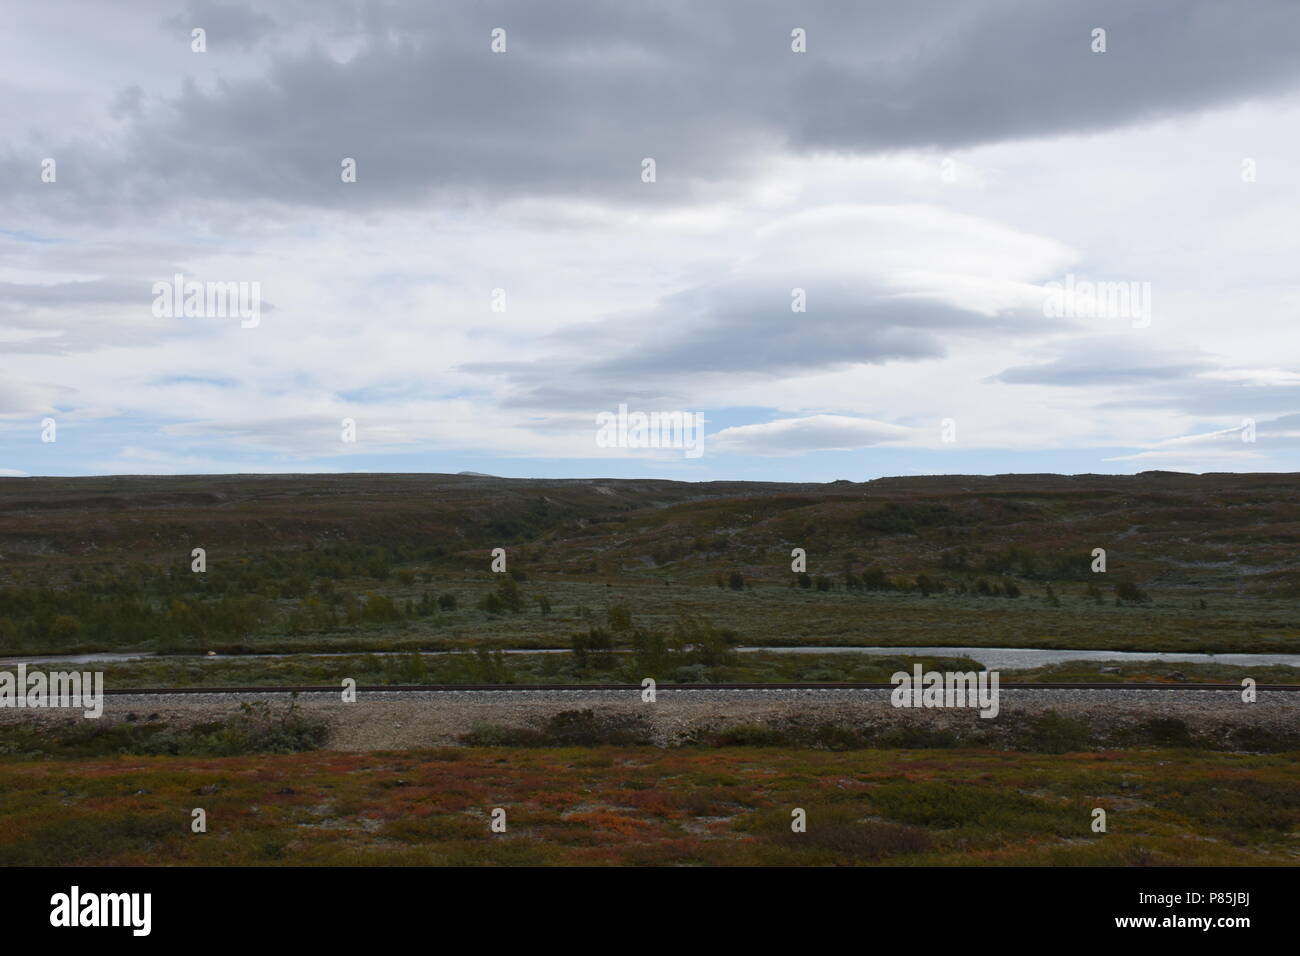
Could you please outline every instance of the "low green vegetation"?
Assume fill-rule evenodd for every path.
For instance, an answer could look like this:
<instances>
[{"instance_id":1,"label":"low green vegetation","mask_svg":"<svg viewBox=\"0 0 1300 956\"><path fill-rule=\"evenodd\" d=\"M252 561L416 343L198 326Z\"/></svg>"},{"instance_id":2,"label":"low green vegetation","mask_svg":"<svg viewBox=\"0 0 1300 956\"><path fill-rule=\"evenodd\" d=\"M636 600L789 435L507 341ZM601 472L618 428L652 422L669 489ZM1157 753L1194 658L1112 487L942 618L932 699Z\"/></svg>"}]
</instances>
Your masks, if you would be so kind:
<instances>
[{"instance_id":1,"label":"low green vegetation","mask_svg":"<svg viewBox=\"0 0 1300 956\"><path fill-rule=\"evenodd\" d=\"M1050 711L990 728L980 725L941 730L918 724L880 724L848 720L788 721L729 725L717 729L696 731L680 744L689 748L776 747L822 750L945 750L981 747L991 750L1061 754L1110 749L1191 748L1207 751L1274 753L1300 752L1300 730L1272 731L1246 725L1216 736L1195 733L1179 718L1158 717L1118 727L1095 726L1085 720ZM460 739L466 746L555 747L647 744L655 742L651 724L643 715L599 714L591 710L561 711L539 726L480 723Z\"/></svg>"},{"instance_id":2,"label":"low green vegetation","mask_svg":"<svg viewBox=\"0 0 1300 956\"><path fill-rule=\"evenodd\" d=\"M1120 683L1221 683L1239 685L1243 679L1250 678L1258 684L1300 684L1300 668L1286 665L1253 665L1247 666L1213 663L1154 661L1120 662L1104 661L1069 661L1028 669L1003 669L1000 678L1005 682Z\"/></svg>"},{"instance_id":3,"label":"low green vegetation","mask_svg":"<svg viewBox=\"0 0 1300 956\"><path fill-rule=\"evenodd\" d=\"M1138 605L1094 604L1080 585L1076 595L1060 584L1054 589L1061 606L1054 606L1031 584L1018 600L952 592L819 590L760 583L740 591L673 582L621 579L615 583L532 577L520 589L520 610L484 607L502 598L499 577L482 572L439 579L428 588L356 584L318 627L295 624L289 619L317 599L222 598L179 600L139 596L124 611L108 599L88 600L76 614L61 614L62 592L54 591L40 601L18 601L15 590L0 585L0 606L9 595L8 616L0 610L0 654L43 654L105 651L257 653L471 650L478 648L571 649L574 634L604 628L614 648L630 648L636 631L670 634L682 617L705 619L746 646L989 646L1228 653L1296 653L1300 643L1297 606L1266 599L1215 599L1204 609L1195 599L1173 596ZM621 608L631 620L612 628L608 613Z\"/></svg>"},{"instance_id":4,"label":"low green vegetation","mask_svg":"<svg viewBox=\"0 0 1300 956\"><path fill-rule=\"evenodd\" d=\"M265 704L245 704L237 717L186 727L174 727L162 722L78 722L64 725L0 724L0 757L19 759L38 757L88 757L118 754L163 755L195 757L295 753L318 748L326 741L326 725L303 714L295 703L278 711Z\"/></svg>"},{"instance_id":5,"label":"low green vegetation","mask_svg":"<svg viewBox=\"0 0 1300 956\"><path fill-rule=\"evenodd\" d=\"M629 649L637 633L670 635L681 618L702 619L746 645L996 646L1222 652L1294 652L1300 645L1300 512L1290 475L1184 476L1153 473L1136 476L1021 476L894 479L815 486L745 483L522 481L451 476L234 476L79 479L0 479L0 655L125 650L189 653L573 648L574 634L608 638L609 648ZM509 573L489 572L491 549L507 551ZM807 570L790 568L795 546L806 551ZM204 571L192 571L194 547L205 548ZM1098 547L1108 552L1105 573L1094 571Z\"/></svg>"},{"instance_id":6,"label":"low green vegetation","mask_svg":"<svg viewBox=\"0 0 1300 956\"><path fill-rule=\"evenodd\" d=\"M583 653L509 654L483 649L474 652L428 655L410 653L387 656L367 655L207 658L162 658L101 664L108 688L231 686L336 686L347 676L362 685L407 684L500 684L638 683L648 675L662 683L739 682L887 682L896 671L909 671L918 663L926 670L967 671L983 669L977 663L963 658L850 654L733 653L711 664L709 648L675 651L656 648L643 652L594 651L589 648Z\"/></svg>"},{"instance_id":7,"label":"low green vegetation","mask_svg":"<svg viewBox=\"0 0 1300 956\"><path fill-rule=\"evenodd\" d=\"M737 652L731 646L679 645L633 634L633 648L615 649L607 633L592 639L591 632L577 637L578 648L565 653L509 653L481 648L473 651L427 654L418 653L208 657L164 657L94 664L105 673L106 687L336 686L347 676L362 685L638 683L649 675L661 683L884 683L899 671L910 672L917 663L926 671L981 671L983 666L969 658L840 652L826 653ZM1239 683L1248 676L1260 684L1300 684L1300 668L1279 665L1243 667L1229 665L1150 662L1124 663L1077 661L1024 670L1001 670L1002 682L1145 683Z\"/></svg>"},{"instance_id":8,"label":"low green vegetation","mask_svg":"<svg viewBox=\"0 0 1300 956\"><path fill-rule=\"evenodd\" d=\"M900 749L843 752L772 746L673 749L601 744L544 748L479 747L364 754L310 752L268 757L104 756L0 762L0 865L532 865L1235 866L1296 865L1300 860L1300 792L1294 785L1300 752L1260 757L1183 748L1064 754ZM207 833L191 831L193 807L205 808ZM491 812L505 811L506 832L491 831ZM1092 830L1095 807L1107 812L1106 832ZM585 732L580 723L565 726L576 737ZM791 826L801 810L803 832Z\"/></svg>"}]
</instances>

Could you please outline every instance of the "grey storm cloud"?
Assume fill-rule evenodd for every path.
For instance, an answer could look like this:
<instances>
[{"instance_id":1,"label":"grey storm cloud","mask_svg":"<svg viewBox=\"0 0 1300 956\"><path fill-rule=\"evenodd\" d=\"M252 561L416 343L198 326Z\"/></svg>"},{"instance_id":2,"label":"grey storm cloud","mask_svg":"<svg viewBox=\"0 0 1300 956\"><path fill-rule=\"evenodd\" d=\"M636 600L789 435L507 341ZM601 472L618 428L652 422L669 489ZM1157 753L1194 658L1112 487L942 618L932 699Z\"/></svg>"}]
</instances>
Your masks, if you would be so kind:
<instances>
[{"instance_id":1,"label":"grey storm cloud","mask_svg":"<svg viewBox=\"0 0 1300 956\"><path fill-rule=\"evenodd\" d=\"M948 304L889 295L863 280L823 280L818 282L816 307L799 313L791 311L791 281L783 283L767 278L720 283L668 296L649 313L632 322L625 316L562 330L548 337L544 344L555 347L555 357L529 362L465 364L461 371L501 376L515 389L507 404L527 407L588 408L615 395L658 403L680 399L704 378L784 376L864 364L940 358L947 354L946 333L989 336L1031 326L1042 317L1028 309L989 318ZM567 357L576 353L601 357L577 361Z\"/></svg>"},{"instance_id":2,"label":"grey storm cloud","mask_svg":"<svg viewBox=\"0 0 1300 956\"><path fill-rule=\"evenodd\" d=\"M1091 131L1285 91L1300 78L1300 4L1262 0L1244 11L1218 0L1184 0L1176 9L1114 0L1079 5L1017 0L980 4L959 1L700 4L683 0L641 6L597 2L484 2L425 5L314 3L277 9L275 21L245 5L203 3L161 24L160 42L187 42L183 26L203 21L220 79L210 83L180 76L143 106L138 95L116 91L119 126L70 139L47 130L27 144L13 141L0 153L0 176L17 187L9 196L74 219L192 200L265 201L346 209L401 204L424 198L454 203L526 195L599 196L603 201L656 202L698 199L707 187L739 178L774 151L870 153L915 147L955 148L1018 138ZM61 189L53 197L27 174L46 155L59 156ZM640 163L654 156L660 173L652 194L640 180ZM357 159L356 187L339 189L342 158ZM1107 53L1090 52L1090 32L1099 25L1108 31ZM296 11L331 24L324 36L300 26ZM507 53L489 52L490 31L507 30ZM807 30L808 53L791 53L790 31ZM338 54L326 40L351 40L352 54ZM149 17L148 6L128 8L131 15ZM241 67L226 75L219 57Z\"/></svg>"},{"instance_id":3,"label":"grey storm cloud","mask_svg":"<svg viewBox=\"0 0 1300 956\"><path fill-rule=\"evenodd\" d=\"M1011 367L984 380L991 383L1072 387L1093 387L1121 389L1119 396L1096 403L1097 409L1169 409L1196 416L1255 415L1288 411L1300 404L1300 386L1289 384L1260 384L1248 374L1227 372L1220 361L1204 353L1187 350L1159 349L1143 342L1117 337L1074 341L1063 347L1062 354L1045 362Z\"/></svg>"},{"instance_id":4,"label":"grey storm cloud","mask_svg":"<svg viewBox=\"0 0 1300 956\"><path fill-rule=\"evenodd\" d=\"M1194 380L1175 383L1166 388L1144 389L1141 393L1098 403L1095 407L1102 410L1171 409L1187 414L1211 417L1227 415L1255 416L1267 413L1288 412L1300 406L1300 385L1273 385L1263 386L1246 381Z\"/></svg>"},{"instance_id":5,"label":"grey storm cloud","mask_svg":"<svg viewBox=\"0 0 1300 956\"><path fill-rule=\"evenodd\" d=\"M185 11L165 21L165 26L188 40L194 27L201 27L222 43L242 47L253 46L265 40L281 28L276 21L262 12L237 2L224 3L213 0L195 0L186 7Z\"/></svg>"},{"instance_id":6,"label":"grey storm cloud","mask_svg":"<svg viewBox=\"0 0 1300 956\"><path fill-rule=\"evenodd\" d=\"M0 282L0 324L12 334L0 342L0 354L66 354L105 346L148 345L164 331L170 334L186 334L188 330L175 323L170 327L138 324L138 316L150 316L150 284L112 279L43 284Z\"/></svg>"},{"instance_id":7,"label":"grey storm cloud","mask_svg":"<svg viewBox=\"0 0 1300 956\"><path fill-rule=\"evenodd\" d=\"M17 310L25 308L96 304L115 304L148 302L148 284L116 280L98 279L92 280L46 284L0 282L0 306Z\"/></svg>"},{"instance_id":8,"label":"grey storm cloud","mask_svg":"<svg viewBox=\"0 0 1300 956\"><path fill-rule=\"evenodd\" d=\"M1265 427L1271 431L1288 431L1293 430L1300 431L1300 413L1287 414L1263 423L1261 427Z\"/></svg>"},{"instance_id":9,"label":"grey storm cloud","mask_svg":"<svg viewBox=\"0 0 1300 956\"><path fill-rule=\"evenodd\" d=\"M1063 386L1112 386L1135 385L1183 380L1218 366L1206 358L1141 349L1128 342L1113 340L1071 343L1068 353L1045 362L1010 367L985 381L1008 384Z\"/></svg>"},{"instance_id":10,"label":"grey storm cloud","mask_svg":"<svg viewBox=\"0 0 1300 956\"><path fill-rule=\"evenodd\" d=\"M18 337L0 339L0 354L36 354L63 355L106 347L150 346L164 339L194 338L222 332L223 318L158 318L153 316L154 281L171 282L174 272L131 280L101 279L44 284L0 282L0 321L6 329L20 333ZM273 302L259 301L260 314L275 312Z\"/></svg>"}]
</instances>

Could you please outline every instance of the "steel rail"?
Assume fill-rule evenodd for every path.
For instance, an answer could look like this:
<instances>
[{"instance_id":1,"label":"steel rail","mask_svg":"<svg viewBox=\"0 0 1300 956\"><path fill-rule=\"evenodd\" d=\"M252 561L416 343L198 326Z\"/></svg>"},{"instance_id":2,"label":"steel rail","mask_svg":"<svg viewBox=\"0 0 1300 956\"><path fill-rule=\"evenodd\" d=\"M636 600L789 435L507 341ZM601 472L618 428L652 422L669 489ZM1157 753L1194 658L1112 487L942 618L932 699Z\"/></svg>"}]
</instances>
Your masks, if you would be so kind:
<instances>
[{"instance_id":1,"label":"steel rail","mask_svg":"<svg viewBox=\"0 0 1300 956\"><path fill-rule=\"evenodd\" d=\"M482 692L575 692L608 691L641 692L641 684L433 684L425 685L396 684L392 685L357 685L357 693ZM1230 683L1101 682L1097 683L1031 682L1009 682L998 685L1001 691L1066 690L1103 691L1242 691L1242 685ZM159 696L183 694L293 694L342 693L342 685L264 686L199 686L128 688L104 688L105 695ZM866 683L739 683L656 684L656 692L767 690L778 691L893 690L897 685L885 682ZM1256 684L1256 691L1300 691L1300 684Z\"/></svg>"}]
</instances>

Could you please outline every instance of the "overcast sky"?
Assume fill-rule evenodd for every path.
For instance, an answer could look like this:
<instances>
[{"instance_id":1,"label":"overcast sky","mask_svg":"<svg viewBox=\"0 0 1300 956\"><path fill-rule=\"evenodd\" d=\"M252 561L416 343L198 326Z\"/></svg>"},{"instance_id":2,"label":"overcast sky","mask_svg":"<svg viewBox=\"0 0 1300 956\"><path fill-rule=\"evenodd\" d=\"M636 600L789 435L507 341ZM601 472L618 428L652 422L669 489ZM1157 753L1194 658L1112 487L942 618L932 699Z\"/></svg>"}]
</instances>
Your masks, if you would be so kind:
<instances>
[{"instance_id":1,"label":"overcast sky","mask_svg":"<svg viewBox=\"0 0 1300 956\"><path fill-rule=\"evenodd\" d=\"M55 0L8 7L0 53L0 475L469 470L505 475L825 480L934 473L1206 471L1300 471L1300 10L1293 0L817 2L402 2L150 3ZM704 414L704 453L597 446L596 416L619 408ZM261 296L256 325L231 316L158 314L155 284L179 274L198 283L245 283ZM1088 282L1124 283L1150 303L1140 314L1050 308L1053 290Z\"/></svg>"}]
</instances>

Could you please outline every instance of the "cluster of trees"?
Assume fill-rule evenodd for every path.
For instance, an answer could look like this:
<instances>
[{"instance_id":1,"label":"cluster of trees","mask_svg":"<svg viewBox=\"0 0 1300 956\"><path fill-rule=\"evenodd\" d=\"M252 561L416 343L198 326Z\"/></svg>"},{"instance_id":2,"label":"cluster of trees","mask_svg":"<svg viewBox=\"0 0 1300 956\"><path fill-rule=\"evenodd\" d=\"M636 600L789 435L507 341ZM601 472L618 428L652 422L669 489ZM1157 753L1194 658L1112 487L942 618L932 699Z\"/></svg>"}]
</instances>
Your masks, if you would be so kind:
<instances>
[{"instance_id":1,"label":"cluster of trees","mask_svg":"<svg viewBox=\"0 0 1300 956\"><path fill-rule=\"evenodd\" d=\"M326 594L337 581L363 579L386 581L393 577L395 564L443 554L441 549L391 548L340 544L322 548L221 557L210 552L205 573L191 571L188 554L169 567L138 565L115 569L71 570L67 592L123 599L191 597L197 595L256 595L269 599L302 599L313 593ZM403 584L414 584L417 576L427 583L433 579L433 572L403 570L395 572Z\"/></svg>"},{"instance_id":2,"label":"cluster of trees","mask_svg":"<svg viewBox=\"0 0 1300 956\"><path fill-rule=\"evenodd\" d=\"M307 552L303 559L280 556L259 559L256 563L228 562L201 572L141 567L95 573L73 572L67 587L9 585L0 588L0 650L27 649L65 650L81 646L106 647L152 645L165 649L241 643L260 633L302 634L425 618L458 609L457 595L426 590L419 596L403 600L373 589L356 593L340 588L333 577L309 578L302 567L350 577L359 570L381 581L391 576L388 563L392 555L379 549L342 548ZM528 577L521 571L501 576L496 588L477 605L490 613L518 612L534 604L544 616L551 613L551 600L541 593L526 598L518 584ZM414 584L417 573L404 569L396 572L403 584ZM281 579L263 577L278 569L293 572ZM427 582L432 574L418 572Z\"/></svg>"},{"instance_id":3,"label":"cluster of trees","mask_svg":"<svg viewBox=\"0 0 1300 956\"><path fill-rule=\"evenodd\" d=\"M860 576L851 571L844 571L844 585L847 590L876 591L894 590L896 586L883 569L877 566L872 566L865 569ZM819 581L818 590L830 590L829 586L822 586ZM807 588L807 585L801 580L800 585Z\"/></svg>"},{"instance_id":4,"label":"cluster of trees","mask_svg":"<svg viewBox=\"0 0 1300 956\"><path fill-rule=\"evenodd\" d=\"M630 630L631 653L623 656L623 669L630 682L646 675L673 675L676 680L702 680L705 669L734 664L739 635L730 629L720 628L707 618L694 615L683 615L677 619L669 633L633 627L629 615L624 630ZM612 630L596 627L571 635L571 645L576 669L580 672L590 670L611 670L620 661L615 652L615 636Z\"/></svg>"},{"instance_id":5,"label":"cluster of trees","mask_svg":"<svg viewBox=\"0 0 1300 956\"><path fill-rule=\"evenodd\" d=\"M310 633L425 618L457 609L457 596L425 589L420 596L400 600L376 589L346 590L337 582L396 578L405 589L433 581L433 572L395 565L444 555L442 549L397 545L390 547L342 544L210 561L206 573L194 573L187 564L165 568L142 566L69 572L70 587L14 585L0 587L0 649L67 649L80 646L121 646L198 647L243 642L259 632ZM840 575L792 574L791 587L821 591L895 591L1016 598L1023 594L1015 579L1045 581L1047 603L1061 606L1051 581L1087 580L1087 598L1099 604L1106 600L1086 554L1044 555L1014 545L995 553L959 547L942 552L940 566L951 575L892 576L876 564L858 572L847 566ZM553 611L546 594L524 592L525 572L516 570L495 576L495 585L476 605L490 614L521 613L534 606L544 617ZM601 660L611 646L606 637L634 631L630 611L618 605L609 609L606 623L575 640L590 660ZM948 511L939 505L885 505L869 513L878 528L926 525ZM1147 604L1152 598L1129 578L1113 582L1115 605ZM678 632L658 637L638 631L632 636L652 657L660 639L670 650ZM716 576L717 587L741 592L750 585L739 570ZM578 616L591 620L591 612L580 606ZM707 647L708 639L689 643Z\"/></svg>"},{"instance_id":6,"label":"cluster of trees","mask_svg":"<svg viewBox=\"0 0 1300 956\"><path fill-rule=\"evenodd\" d=\"M402 602L371 590L358 595L338 590L328 581L287 607L258 592L248 594L206 593L201 585L186 593L148 593L134 576L77 588L25 587L0 587L0 649L29 648L63 650L78 646L135 646L151 643L163 648L243 642L255 634L282 631L295 634L405 620L457 609L456 595L447 592L436 597L427 590L420 599Z\"/></svg>"},{"instance_id":7,"label":"cluster of trees","mask_svg":"<svg viewBox=\"0 0 1300 956\"><path fill-rule=\"evenodd\" d=\"M107 646L156 642L165 647L179 640L209 638L239 640L258 629L274 617L270 603L259 595L231 596L227 595L189 600L153 600L132 595L97 594L81 590L11 587L0 589L0 648L27 647L59 649L80 644Z\"/></svg>"},{"instance_id":8,"label":"cluster of trees","mask_svg":"<svg viewBox=\"0 0 1300 956\"><path fill-rule=\"evenodd\" d=\"M388 596L369 591L363 595L345 594L331 591L328 601L312 596L286 611L286 627L290 633L307 633L373 624L396 622L416 618L424 618L440 612L455 611L458 599L451 593L444 593L436 597L429 591L424 592L419 601L409 599L402 603Z\"/></svg>"},{"instance_id":9,"label":"cluster of trees","mask_svg":"<svg viewBox=\"0 0 1300 956\"><path fill-rule=\"evenodd\" d=\"M431 571L394 570L396 566L422 560L435 560L444 556L443 549L396 545L388 547L339 543L325 547L310 547L302 550L263 552L255 555L223 556L209 551L207 572L200 574L192 572L187 561L165 569L139 567L90 579L84 586L92 590L102 588L119 593L124 588L165 596L205 593L257 594L272 599L301 599L315 591L319 593L331 588L335 582L360 579L387 582L396 575L402 584L413 585L418 578L427 583L434 577Z\"/></svg>"},{"instance_id":10,"label":"cluster of trees","mask_svg":"<svg viewBox=\"0 0 1300 956\"><path fill-rule=\"evenodd\" d=\"M965 518L946 505L921 502L908 503L888 502L879 507L871 509L859 515L855 522L859 530L883 535L914 534L923 529L939 526L948 527L965 523Z\"/></svg>"},{"instance_id":11,"label":"cluster of trees","mask_svg":"<svg viewBox=\"0 0 1300 956\"><path fill-rule=\"evenodd\" d=\"M1001 551L985 552L981 548L970 549L963 546L944 551L939 560L944 570L982 572L1004 576L1014 575L1027 580L1044 581L1056 580L1083 581L1090 579L1092 558L1089 552L1074 552L1059 554L1041 554L1019 546L1011 546Z\"/></svg>"},{"instance_id":12,"label":"cluster of trees","mask_svg":"<svg viewBox=\"0 0 1300 956\"><path fill-rule=\"evenodd\" d=\"M892 578L879 566L870 566L860 574L847 569L839 582L827 575L814 576L804 572L796 574L790 582L790 587L827 592L836 590L855 591L887 591L918 592L924 596L945 593L950 590L957 594L990 597L1020 598L1023 592L1019 584L1007 573L995 578L979 577L970 582L961 578L952 580L921 573L912 579ZM1116 605L1148 603L1153 599L1130 579L1121 579L1114 584ZM721 589L743 590L747 585L741 572L733 571L726 579L719 573L714 582ZM1104 602L1103 592L1094 580L1089 580L1086 596L1099 604ZM1045 599L1051 606L1062 606L1049 579L1046 583ZM1007 567L1005 560L994 561L994 567ZM1086 569L1089 562L1085 556L1083 564ZM1089 568L1088 577L1093 577ZM962 565L968 571L969 565Z\"/></svg>"},{"instance_id":13,"label":"cluster of trees","mask_svg":"<svg viewBox=\"0 0 1300 956\"><path fill-rule=\"evenodd\" d=\"M483 597L477 604L477 609L494 614L501 614L506 612L521 613L530 601L519 586L519 582L527 580L526 575L521 572L512 571L509 575L499 577L496 589ZM550 600L545 594L537 593L532 596L531 601L543 616L549 615L553 609Z\"/></svg>"},{"instance_id":14,"label":"cluster of trees","mask_svg":"<svg viewBox=\"0 0 1300 956\"><path fill-rule=\"evenodd\" d=\"M1001 596L1009 598L1017 598L1021 596L1021 590L1012 578L1004 578L999 581L990 582L982 577L975 581L973 586L968 589L964 582L960 586L958 593L973 593L978 596Z\"/></svg>"}]
</instances>

